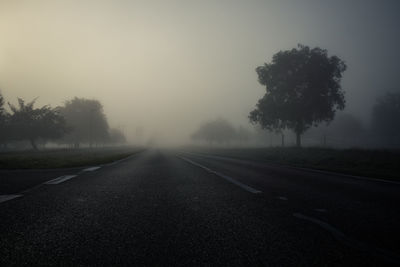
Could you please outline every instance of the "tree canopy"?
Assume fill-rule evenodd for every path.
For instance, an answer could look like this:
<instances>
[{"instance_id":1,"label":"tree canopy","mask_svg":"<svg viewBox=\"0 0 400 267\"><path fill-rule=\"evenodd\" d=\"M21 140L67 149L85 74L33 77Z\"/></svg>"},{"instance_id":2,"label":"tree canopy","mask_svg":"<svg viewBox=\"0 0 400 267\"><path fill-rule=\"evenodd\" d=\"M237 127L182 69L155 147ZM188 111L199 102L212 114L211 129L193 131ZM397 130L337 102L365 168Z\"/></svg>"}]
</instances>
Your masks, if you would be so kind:
<instances>
[{"instance_id":1,"label":"tree canopy","mask_svg":"<svg viewBox=\"0 0 400 267\"><path fill-rule=\"evenodd\" d=\"M249 118L251 122L260 124L262 128L277 131L285 129L292 129L296 134L297 138L296 142L297 146L301 145L301 135L309 128L313 125L315 126L324 121L330 121L334 118L336 110L342 110L345 106L345 101L344 92L341 87L341 83L342 74L346 69L346 64L336 56L328 56L327 50L322 49L318 47L311 49L307 46L299 44L297 48L285 51L281 51L274 55L271 63L260 66L256 68L259 83L266 87L266 94L260 99L256 105L256 109L249 113Z\"/></svg>"},{"instance_id":2,"label":"tree canopy","mask_svg":"<svg viewBox=\"0 0 400 267\"><path fill-rule=\"evenodd\" d=\"M18 105L13 105L8 102L11 112L7 126L10 135L13 140L29 140L34 150L38 149L36 142L38 138L45 139L55 139L63 136L66 131L65 121L63 117L59 114L58 110L53 109L47 105L40 108L34 108L35 100L27 103L22 99L18 97Z\"/></svg>"},{"instance_id":3,"label":"tree canopy","mask_svg":"<svg viewBox=\"0 0 400 267\"><path fill-rule=\"evenodd\" d=\"M70 132L65 137L65 142L74 144L78 148L80 143L88 143L91 145L94 143L104 143L108 141L109 137L109 126L106 117L104 113L102 104L97 100L93 100L76 97L65 102L64 106L60 107L59 108L60 113L64 116L68 127L70 128Z\"/></svg>"},{"instance_id":4,"label":"tree canopy","mask_svg":"<svg viewBox=\"0 0 400 267\"><path fill-rule=\"evenodd\" d=\"M0 92L0 148L5 150L10 143L15 147L23 147L27 144L23 141L28 141L35 150L38 150L38 145L39 141L44 144L48 141L54 141L59 144L69 144L78 147L81 143L101 145L108 144L121 144L126 143L126 138L124 134L120 129L110 129L100 101L74 97L70 100L66 101L64 105L54 108L47 105L36 109L35 105L36 99L27 103L19 97L16 105L8 103L8 109L4 108L5 101Z\"/></svg>"}]
</instances>

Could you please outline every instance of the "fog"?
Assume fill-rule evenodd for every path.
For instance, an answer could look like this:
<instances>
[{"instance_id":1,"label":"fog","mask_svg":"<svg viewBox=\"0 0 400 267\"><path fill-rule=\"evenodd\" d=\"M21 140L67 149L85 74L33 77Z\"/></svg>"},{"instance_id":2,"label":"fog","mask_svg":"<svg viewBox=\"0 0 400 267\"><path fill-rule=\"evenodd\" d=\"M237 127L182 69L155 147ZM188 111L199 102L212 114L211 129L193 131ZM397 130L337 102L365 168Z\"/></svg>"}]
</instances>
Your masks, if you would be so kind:
<instances>
[{"instance_id":1,"label":"fog","mask_svg":"<svg viewBox=\"0 0 400 267\"><path fill-rule=\"evenodd\" d=\"M191 134L204 122L224 117L237 127L241 125L250 128L248 116L260 97L265 94L265 88L258 83L255 68L271 61L272 55L281 50L291 49L300 43L313 47L318 46L328 50L329 55L336 55L345 61L348 67L344 74L342 86L346 92L346 111L368 124L375 99L387 92L399 92L398 79L400 56L400 38L398 26L400 22L400 1L345 1L297 1L206 1L129 1L125 0L103 1L72 1L38 0L34 1L0 0L0 90L6 100L15 103L18 96L30 101L38 96L37 104L57 106L74 97L97 99L102 103L110 125L122 128L131 142L146 142L150 137L158 143L175 145L189 142ZM137 136L138 129L142 129L144 136Z\"/></svg>"}]
</instances>

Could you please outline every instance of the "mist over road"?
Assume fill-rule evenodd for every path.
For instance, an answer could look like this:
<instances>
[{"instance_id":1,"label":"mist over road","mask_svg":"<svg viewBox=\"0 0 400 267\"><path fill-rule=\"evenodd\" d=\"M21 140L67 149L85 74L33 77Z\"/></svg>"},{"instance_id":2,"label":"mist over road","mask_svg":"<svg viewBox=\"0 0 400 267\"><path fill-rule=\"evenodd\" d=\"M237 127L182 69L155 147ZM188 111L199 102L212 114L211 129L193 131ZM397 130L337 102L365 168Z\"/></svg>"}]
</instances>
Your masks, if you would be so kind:
<instances>
[{"instance_id":1,"label":"mist over road","mask_svg":"<svg viewBox=\"0 0 400 267\"><path fill-rule=\"evenodd\" d=\"M400 231L397 224L400 218L398 206L400 199L400 184L350 178L334 174L313 172L263 163L169 150L147 150L119 163L80 173L75 177L56 184L41 184L18 198L0 203L0 266L23 265L179 265L252 265L293 266L349 265L370 266L396 264L400 250ZM20 173L29 178L28 171Z\"/></svg>"}]
</instances>

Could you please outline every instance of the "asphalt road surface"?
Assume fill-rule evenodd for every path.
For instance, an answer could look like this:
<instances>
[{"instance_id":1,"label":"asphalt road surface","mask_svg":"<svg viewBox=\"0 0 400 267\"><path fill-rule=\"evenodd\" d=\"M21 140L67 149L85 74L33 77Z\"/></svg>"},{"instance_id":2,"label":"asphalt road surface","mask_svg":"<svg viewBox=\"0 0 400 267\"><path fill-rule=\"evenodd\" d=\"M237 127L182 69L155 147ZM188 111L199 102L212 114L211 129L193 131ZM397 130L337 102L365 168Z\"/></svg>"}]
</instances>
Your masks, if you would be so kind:
<instances>
[{"instance_id":1,"label":"asphalt road surface","mask_svg":"<svg viewBox=\"0 0 400 267\"><path fill-rule=\"evenodd\" d=\"M305 170L270 164L176 151L148 150L115 164L83 169L36 171L0 171L0 266L7 266L220 266L387 266L400 264L400 208L400 184Z\"/></svg>"}]
</instances>

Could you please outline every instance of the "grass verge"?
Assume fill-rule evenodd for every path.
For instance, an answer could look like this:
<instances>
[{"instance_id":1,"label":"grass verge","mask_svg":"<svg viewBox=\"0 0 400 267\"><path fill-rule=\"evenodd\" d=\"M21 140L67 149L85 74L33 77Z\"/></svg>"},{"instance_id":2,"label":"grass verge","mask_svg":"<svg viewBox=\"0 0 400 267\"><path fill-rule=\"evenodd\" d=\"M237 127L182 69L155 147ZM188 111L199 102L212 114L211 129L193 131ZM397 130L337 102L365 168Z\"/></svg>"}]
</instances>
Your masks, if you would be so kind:
<instances>
[{"instance_id":1,"label":"grass verge","mask_svg":"<svg viewBox=\"0 0 400 267\"><path fill-rule=\"evenodd\" d=\"M125 158L142 150L141 148L122 147L120 148L106 148L84 149L55 149L39 151L24 151L0 153L0 169L42 169L65 168L78 167L104 164Z\"/></svg>"}]
</instances>

